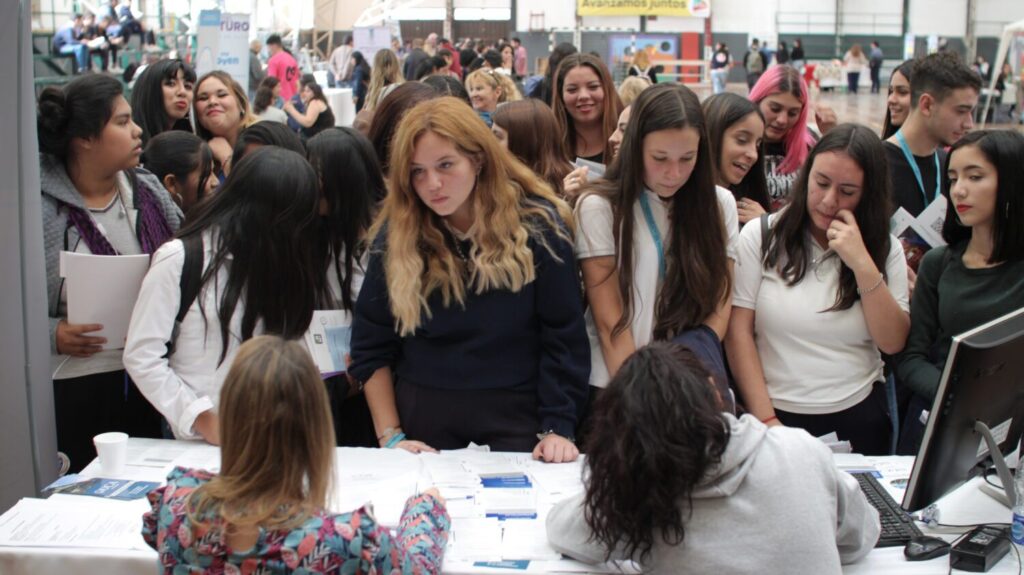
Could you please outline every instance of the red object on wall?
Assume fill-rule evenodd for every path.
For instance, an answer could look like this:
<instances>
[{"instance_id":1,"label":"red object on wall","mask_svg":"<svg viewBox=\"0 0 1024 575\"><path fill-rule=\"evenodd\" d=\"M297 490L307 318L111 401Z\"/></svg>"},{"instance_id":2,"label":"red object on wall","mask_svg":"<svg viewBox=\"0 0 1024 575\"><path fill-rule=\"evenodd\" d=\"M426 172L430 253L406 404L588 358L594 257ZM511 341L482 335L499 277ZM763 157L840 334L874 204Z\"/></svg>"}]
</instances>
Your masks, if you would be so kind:
<instances>
[{"instance_id":1,"label":"red object on wall","mask_svg":"<svg viewBox=\"0 0 1024 575\"><path fill-rule=\"evenodd\" d=\"M702 59L700 40L700 34L694 32L680 33L680 43L681 51L680 58L683 60L698 60ZM699 74L700 69L696 67L684 67L680 72L687 75L680 78L681 83L691 84L700 82Z\"/></svg>"}]
</instances>

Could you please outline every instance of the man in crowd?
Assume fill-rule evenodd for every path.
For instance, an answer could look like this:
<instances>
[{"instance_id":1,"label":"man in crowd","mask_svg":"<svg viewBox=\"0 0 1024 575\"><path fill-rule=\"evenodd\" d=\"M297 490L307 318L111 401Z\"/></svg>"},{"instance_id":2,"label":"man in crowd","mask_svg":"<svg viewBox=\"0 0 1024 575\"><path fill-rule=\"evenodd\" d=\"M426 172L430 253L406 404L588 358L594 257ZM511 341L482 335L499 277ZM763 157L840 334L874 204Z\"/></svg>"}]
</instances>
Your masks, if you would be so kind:
<instances>
[{"instance_id":1,"label":"man in crowd","mask_svg":"<svg viewBox=\"0 0 1024 575\"><path fill-rule=\"evenodd\" d=\"M268 37L266 41L267 49L271 56L268 62L267 75L278 78L281 85L281 96L284 101L289 101L297 91L296 84L299 74L299 67L295 59L283 46L281 36L275 33Z\"/></svg>"}]
</instances>

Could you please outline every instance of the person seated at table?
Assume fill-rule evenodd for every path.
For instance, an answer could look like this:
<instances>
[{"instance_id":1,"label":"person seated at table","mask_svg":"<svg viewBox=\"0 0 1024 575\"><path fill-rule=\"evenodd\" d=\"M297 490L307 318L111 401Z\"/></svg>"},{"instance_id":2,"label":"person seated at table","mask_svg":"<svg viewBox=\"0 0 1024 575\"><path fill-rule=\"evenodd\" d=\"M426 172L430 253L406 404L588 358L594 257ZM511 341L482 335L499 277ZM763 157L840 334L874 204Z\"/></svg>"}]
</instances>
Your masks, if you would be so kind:
<instances>
[{"instance_id":1,"label":"person seated at table","mask_svg":"<svg viewBox=\"0 0 1024 575\"><path fill-rule=\"evenodd\" d=\"M276 77L268 76L261 80L254 97L253 102L253 112L256 118L260 121L271 121L286 124L289 116L275 104L280 98L281 87L280 82Z\"/></svg>"},{"instance_id":2,"label":"person seated at table","mask_svg":"<svg viewBox=\"0 0 1024 575\"><path fill-rule=\"evenodd\" d=\"M942 233L947 245L928 252L921 262L911 306L911 328L904 351L897 357L896 374L915 394L911 402L899 452L915 454L924 430L920 417L922 410L931 409L953 336L970 330L1024 306L1024 194L1024 136L1014 131L972 131L954 144L946 159L945 172L950 184L941 189L948 202Z\"/></svg>"},{"instance_id":3,"label":"person seated at table","mask_svg":"<svg viewBox=\"0 0 1024 575\"><path fill-rule=\"evenodd\" d=\"M439 573L451 523L444 502L434 487L407 500L396 535L378 524L369 505L347 513L336 514L326 510L334 474L334 444L332 420L325 391L317 369L303 345L274 336L257 336L241 346L221 389L222 439L220 473L177 467L167 476L167 485L147 494L152 509L143 515L142 538L157 551L163 573L200 572L405 573L414 574Z\"/></svg>"},{"instance_id":4,"label":"person seated at table","mask_svg":"<svg viewBox=\"0 0 1024 575\"><path fill-rule=\"evenodd\" d=\"M722 399L710 381L710 375L696 355L678 344L655 342L637 351L624 363L594 404L593 427L586 444L585 492L559 502L548 514L546 524L549 543L559 552L592 565L609 560L633 559L648 574L715 573L814 573L840 573L840 564L855 562L872 550L880 532L879 516L850 475L836 467L828 447L801 429L766 426L749 413L739 418L722 411Z\"/></svg>"},{"instance_id":5,"label":"person seated at table","mask_svg":"<svg viewBox=\"0 0 1024 575\"><path fill-rule=\"evenodd\" d=\"M538 175L506 153L469 105L446 96L419 104L403 118L393 142L388 190L380 215L369 235L372 248L367 272L354 312L350 376L365 390L380 445L414 451L461 448L472 442L489 445L495 451L529 452L550 462L573 461L579 454L573 441L580 412L585 404L590 361L580 288L573 251L571 210Z\"/></svg>"},{"instance_id":6,"label":"person seated at table","mask_svg":"<svg viewBox=\"0 0 1024 575\"><path fill-rule=\"evenodd\" d=\"M886 397L881 353L894 354L903 349L910 326L906 263L900 241L889 233L890 189L883 145L877 135L863 125L845 124L830 131L812 150L794 186L790 206L778 213L750 220L740 234L731 317L725 342L730 366L748 411L767 424L802 427L817 437L835 431L840 440L849 440L857 453L880 455L889 453L892 427Z\"/></svg>"},{"instance_id":7,"label":"person seated at table","mask_svg":"<svg viewBox=\"0 0 1024 575\"><path fill-rule=\"evenodd\" d=\"M257 335L269 333L300 339L308 330L314 312L326 300L326 269L315 248L321 240L318 214L321 199L316 174L302 155L272 145L248 153L238 162L222 186L173 239L157 250L141 286L129 326L123 357L126 369L145 397L164 416L174 436L180 439L204 439L213 445L221 442L217 403L226 372L241 343ZM182 286L197 285L194 291L183 293Z\"/></svg>"},{"instance_id":8,"label":"person seated at table","mask_svg":"<svg viewBox=\"0 0 1024 575\"><path fill-rule=\"evenodd\" d=\"M315 82L303 83L299 95L304 105L304 111L299 112L291 101L284 103L283 110L301 126L300 133L303 139L309 139L325 129L335 125L335 118L321 87Z\"/></svg>"}]
</instances>

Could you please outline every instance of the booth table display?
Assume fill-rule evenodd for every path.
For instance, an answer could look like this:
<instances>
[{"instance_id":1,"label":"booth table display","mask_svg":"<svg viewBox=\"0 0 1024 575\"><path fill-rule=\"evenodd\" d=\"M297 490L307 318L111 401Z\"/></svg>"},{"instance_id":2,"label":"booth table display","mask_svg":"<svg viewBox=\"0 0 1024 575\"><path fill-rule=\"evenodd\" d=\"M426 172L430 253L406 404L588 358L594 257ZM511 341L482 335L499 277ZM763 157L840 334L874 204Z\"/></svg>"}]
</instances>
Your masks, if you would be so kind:
<instances>
[{"instance_id":1,"label":"booth table display","mask_svg":"<svg viewBox=\"0 0 1024 575\"><path fill-rule=\"evenodd\" d=\"M339 448L336 452L335 490L328 507L337 512L353 510L372 500L376 517L383 525L396 526L406 498L435 484L447 499L453 525L444 565L444 573L615 573L614 565L595 567L560 558L546 544L544 518L554 503L581 490L581 460L571 464L546 464L531 460L530 455L466 450L416 455L401 450ZM62 510L80 510L121 520L130 536L104 548L53 546L0 546L0 574L13 575L61 573L154 574L158 555L144 544L140 534L142 514L150 508L147 500L119 501L83 496L57 494L46 500L26 499L0 517L0 534L20 506L61 506ZM130 439L127 466L118 478L162 482L174 465L215 470L219 467L219 449L199 442ZM978 477L939 501L943 524L963 524L1009 521L1010 511L980 491ZM900 548L876 549L856 564L844 566L844 574L893 573L906 574L947 573L948 556L917 563L906 562ZM903 497L902 482L910 473L913 458L836 455L836 464L845 469L876 469L882 476L878 479L898 502ZM989 573L1017 573L1016 555L1012 551ZM102 476L96 460L80 474L89 477ZM632 565L623 565L627 572L635 571Z\"/></svg>"}]
</instances>

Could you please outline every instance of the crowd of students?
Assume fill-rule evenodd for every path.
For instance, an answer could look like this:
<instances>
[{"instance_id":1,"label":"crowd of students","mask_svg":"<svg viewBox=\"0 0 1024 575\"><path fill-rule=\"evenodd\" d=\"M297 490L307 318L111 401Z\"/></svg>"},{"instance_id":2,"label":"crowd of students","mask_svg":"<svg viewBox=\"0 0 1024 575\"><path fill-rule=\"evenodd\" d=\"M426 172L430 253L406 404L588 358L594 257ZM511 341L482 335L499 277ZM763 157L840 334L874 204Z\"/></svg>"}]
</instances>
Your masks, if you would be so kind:
<instances>
[{"instance_id":1,"label":"crowd of students","mask_svg":"<svg viewBox=\"0 0 1024 575\"><path fill-rule=\"evenodd\" d=\"M620 96L602 59L559 46L551 55L552 71L524 101L505 73L484 66L460 82L444 74L389 85L377 72L399 68L394 52L378 52L358 124L298 135L281 123L257 121L243 89L221 70L197 78L187 63L171 59L147 67L127 101L117 80L88 74L40 96L38 122L58 445L79 469L91 458L90 437L116 428L137 436L204 440L222 446L221 474L177 469L156 495L144 529L165 567L288 560L313 572L336 566L437 572L449 522L436 490L409 500L397 539L378 527L366 510L336 516L324 511L334 444L428 451L484 444L558 464L588 453L586 492L558 506L548 519L553 546L583 560L632 557L651 569L704 571L794 553L775 543L795 540L757 517L797 514L821 542L807 561L828 573L871 549L879 522L853 481L833 468L826 449L810 437L834 431L862 454L890 453L899 409L910 449L921 409L929 409L952 336L1024 305L1024 207L1024 135L1011 131L970 131L981 80L953 54L940 53L898 66L891 79L885 138L811 104L804 80L788 64L768 67L746 97L723 92L704 101L680 83L657 84ZM100 325L70 325L57 261L63 250L106 255L152 254L122 351L101 351ZM322 379L299 343L317 309L344 310L352 322L348 374ZM888 223L897 207L918 214L940 195L949 203L942 232L948 245L928 252L915 275ZM331 112L314 82L300 88L305 111L285 110L305 128ZM719 551L739 524L759 551L743 559ZM904 401L889 402L887 372L893 372Z\"/></svg>"}]
</instances>

